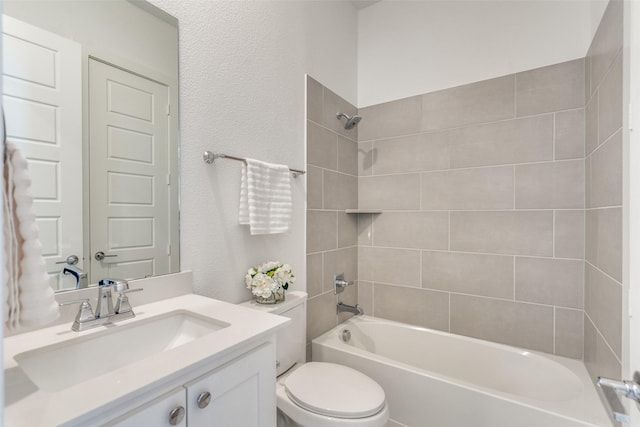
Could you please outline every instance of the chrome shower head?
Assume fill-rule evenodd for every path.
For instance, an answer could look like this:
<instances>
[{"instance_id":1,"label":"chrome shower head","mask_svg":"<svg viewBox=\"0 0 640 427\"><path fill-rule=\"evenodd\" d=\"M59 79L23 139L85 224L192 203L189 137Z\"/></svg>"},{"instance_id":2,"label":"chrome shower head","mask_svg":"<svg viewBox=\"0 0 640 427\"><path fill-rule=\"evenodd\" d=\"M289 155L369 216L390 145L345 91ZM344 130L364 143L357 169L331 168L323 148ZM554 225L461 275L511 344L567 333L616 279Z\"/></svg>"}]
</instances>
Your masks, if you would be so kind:
<instances>
[{"instance_id":1,"label":"chrome shower head","mask_svg":"<svg viewBox=\"0 0 640 427\"><path fill-rule=\"evenodd\" d=\"M338 119L344 118L343 117L347 119L347 121L345 124L344 129L349 130L353 128L362 120L362 116L355 115L351 117L343 113L339 112L336 115Z\"/></svg>"}]
</instances>

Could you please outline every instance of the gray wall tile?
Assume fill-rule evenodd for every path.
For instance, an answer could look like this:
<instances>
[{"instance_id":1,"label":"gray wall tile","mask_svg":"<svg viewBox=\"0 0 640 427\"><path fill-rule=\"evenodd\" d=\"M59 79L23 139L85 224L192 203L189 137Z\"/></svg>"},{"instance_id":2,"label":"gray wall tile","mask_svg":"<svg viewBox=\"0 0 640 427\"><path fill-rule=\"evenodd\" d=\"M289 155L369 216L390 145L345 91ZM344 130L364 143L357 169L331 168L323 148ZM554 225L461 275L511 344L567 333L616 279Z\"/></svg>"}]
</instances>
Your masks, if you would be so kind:
<instances>
[{"instance_id":1,"label":"gray wall tile","mask_svg":"<svg viewBox=\"0 0 640 427\"><path fill-rule=\"evenodd\" d=\"M375 162L373 166L373 174L385 174L411 172L447 169L449 165L449 149L448 132L441 132L425 133L375 141L373 146L376 154Z\"/></svg>"},{"instance_id":2,"label":"gray wall tile","mask_svg":"<svg viewBox=\"0 0 640 427\"><path fill-rule=\"evenodd\" d=\"M584 260L568 260L545 258L530 258L516 257L515 270L515 299L521 301L552 305L570 308L583 309Z\"/></svg>"},{"instance_id":3,"label":"gray wall tile","mask_svg":"<svg viewBox=\"0 0 640 427\"><path fill-rule=\"evenodd\" d=\"M622 366L599 333L585 314L584 323L584 363L592 377L601 376L620 379L622 371Z\"/></svg>"},{"instance_id":4,"label":"gray wall tile","mask_svg":"<svg viewBox=\"0 0 640 427\"><path fill-rule=\"evenodd\" d=\"M614 0L609 2L593 40L590 50L591 70L591 93L600 84L623 45L623 1Z\"/></svg>"},{"instance_id":5,"label":"gray wall tile","mask_svg":"<svg viewBox=\"0 0 640 427\"><path fill-rule=\"evenodd\" d=\"M356 247L351 247L325 252L324 255L324 263L323 278L324 284L323 288L325 292L328 291L334 292L335 288L334 276L340 273L344 273L345 280L350 281L356 281L358 272L358 251Z\"/></svg>"},{"instance_id":6,"label":"gray wall tile","mask_svg":"<svg viewBox=\"0 0 640 427\"><path fill-rule=\"evenodd\" d=\"M358 207L358 178L354 176L325 170L323 178L323 197L325 209L336 209L340 210L349 209L354 209Z\"/></svg>"},{"instance_id":7,"label":"gray wall tile","mask_svg":"<svg viewBox=\"0 0 640 427\"><path fill-rule=\"evenodd\" d=\"M563 210L555 212L555 228L554 241L555 257L562 258L584 259L585 231L585 214L583 210Z\"/></svg>"},{"instance_id":8,"label":"gray wall tile","mask_svg":"<svg viewBox=\"0 0 640 427\"><path fill-rule=\"evenodd\" d=\"M585 252L586 260L612 277L619 282L622 282L622 239L623 235L622 222L622 208L607 208L605 209L591 209L586 211L586 219Z\"/></svg>"},{"instance_id":9,"label":"gray wall tile","mask_svg":"<svg viewBox=\"0 0 640 427\"><path fill-rule=\"evenodd\" d=\"M541 209L552 208L565 209L584 208L584 195L585 191L584 180L584 160L570 160L566 161L542 163L526 165L519 165L515 167L515 209Z\"/></svg>"},{"instance_id":10,"label":"gray wall tile","mask_svg":"<svg viewBox=\"0 0 640 427\"><path fill-rule=\"evenodd\" d=\"M491 255L450 252L422 251L422 287L460 293L509 299L514 299L514 260L512 256Z\"/></svg>"},{"instance_id":11,"label":"gray wall tile","mask_svg":"<svg viewBox=\"0 0 640 427\"><path fill-rule=\"evenodd\" d=\"M337 247L337 213L329 211L321 211L307 210L307 253L311 253L334 249Z\"/></svg>"},{"instance_id":12,"label":"gray wall tile","mask_svg":"<svg viewBox=\"0 0 640 427\"><path fill-rule=\"evenodd\" d=\"M331 131L312 122L307 121L307 163L324 168L335 170L337 169L337 135Z\"/></svg>"},{"instance_id":13,"label":"gray wall tile","mask_svg":"<svg viewBox=\"0 0 640 427\"><path fill-rule=\"evenodd\" d=\"M618 131L614 136L592 153L590 160L590 178L588 186L590 193L590 207L618 206L622 205L623 199L623 167L622 132Z\"/></svg>"},{"instance_id":14,"label":"gray wall tile","mask_svg":"<svg viewBox=\"0 0 640 427\"><path fill-rule=\"evenodd\" d=\"M314 253L316 254L307 255L307 292L310 298L323 292L323 253Z\"/></svg>"},{"instance_id":15,"label":"gray wall tile","mask_svg":"<svg viewBox=\"0 0 640 427\"><path fill-rule=\"evenodd\" d=\"M362 245L371 246L373 241L373 230L372 226L373 222L373 214L357 214L358 222L358 245Z\"/></svg>"},{"instance_id":16,"label":"gray wall tile","mask_svg":"<svg viewBox=\"0 0 640 427\"><path fill-rule=\"evenodd\" d=\"M622 89L623 85L622 80L623 76L622 67L622 54L620 54L606 75L598 90L599 101L598 127L599 143L601 144L622 127L623 115L623 102Z\"/></svg>"},{"instance_id":17,"label":"gray wall tile","mask_svg":"<svg viewBox=\"0 0 640 427\"><path fill-rule=\"evenodd\" d=\"M307 75L307 119L311 120L319 124L322 124L323 110L323 86L318 81Z\"/></svg>"},{"instance_id":18,"label":"gray wall tile","mask_svg":"<svg viewBox=\"0 0 640 427\"><path fill-rule=\"evenodd\" d=\"M351 214L347 214L343 212L338 212L338 247L348 247L357 245L358 235L358 220L357 215Z\"/></svg>"},{"instance_id":19,"label":"gray wall tile","mask_svg":"<svg viewBox=\"0 0 640 427\"><path fill-rule=\"evenodd\" d=\"M555 113L555 160L572 159L580 159L584 158L585 152L585 129L584 108L579 109Z\"/></svg>"},{"instance_id":20,"label":"gray wall tile","mask_svg":"<svg viewBox=\"0 0 640 427\"><path fill-rule=\"evenodd\" d=\"M506 211L484 212L478 211L476 212L451 212L451 250L460 251L521 255L548 256L553 256L553 215L551 211Z\"/></svg>"},{"instance_id":21,"label":"gray wall tile","mask_svg":"<svg viewBox=\"0 0 640 427\"><path fill-rule=\"evenodd\" d=\"M364 141L417 133L420 131L421 111L421 96L416 96L408 98L402 99L359 109L359 114L364 118L359 125L359 141Z\"/></svg>"},{"instance_id":22,"label":"gray wall tile","mask_svg":"<svg viewBox=\"0 0 640 427\"><path fill-rule=\"evenodd\" d=\"M365 247L359 247L358 254L358 270L359 280L401 285L405 286L420 287L420 251L418 250Z\"/></svg>"},{"instance_id":23,"label":"gray wall tile","mask_svg":"<svg viewBox=\"0 0 640 427\"><path fill-rule=\"evenodd\" d=\"M584 312L581 310L575 310L560 308L555 308L555 354L566 357L578 359L582 359L583 355L584 340L583 331Z\"/></svg>"},{"instance_id":24,"label":"gray wall tile","mask_svg":"<svg viewBox=\"0 0 640 427\"><path fill-rule=\"evenodd\" d=\"M449 301L449 293L429 290L386 285L375 283L374 288L374 313L376 317L388 319L440 330L449 331L449 315L448 311Z\"/></svg>"},{"instance_id":25,"label":"gray wall tile","mask_svg":"<svg viewBox=\"0 0 640 427\"><path fill-rule=\"evenodd\" d=\"M579 108L584 107L584 59L575 60L523 72L516 74L516 109L518 117L557 111Z\"/></svg>"},{"instance_id":26,"label":"gray wall tile","mask_svg":"<svg viewBox=\"0 0 640 427\"><path fill-rule=\"evenodd\" d=\"M338 140L338 165L337 167L338 171L356 176L358 175L358 143L339 135Z\"/></svg>"},{"instance_id":27,"label":"gray wall tile","mask_svg":"<svg viewBox=\"0 0 640 427\"><path fill-rule=\"evenodd\" d=\"M591 95L591 58L591 50L589 50L586 55L584 59L585 67L585 104L590 99Z\"/></svg>"},{"instance_id":28,"label":"gray wall tile","mask_svg":"<svg viewBox=\"0 0 640 427\"><path fill-rule=\"evenodd\" d=\"M598 92L595 92L588 102L585 107L585 154L588 155L597 148L598 144Z\"/></svg>"},{"instance_id":29,"label":"gray wall tile","mask_svg":"<svg viewBox=\"0 0 640 427\"><path fill-rule=\"evenodd\" d=\"M451 332L482 339L548 352L553 352L553 307L487 298L455 294L451 294L450 309L450 324Z\"/></svg>"},{"instance_id":30,"label":"gray wall tile","mask_svg":"<svg viewBox=\"0 0 640 427\"><path fill-rule=\"evenodd\" d=\"M366 141L358 143L357 163L359 176L368 176L372 175L373 167L374 162L376 162L378 157L377 154L377 150L373 149L373 141Z\"/></svg>"},{"instance_id":31,"label":"gray wall tile","mask_svg":"<svg viewBox=\"0 0 640 427\"><path fill-rule=\"evenodd\" d=\"M421 195L421 208L427 210L459 210L512 209L514 204L514 173L513 166L499 166L494 167L428 172L422 174Z\"/></svg>"},{"instance_id":32,"label":"gray wall tile","mask_svg":"<svg viewBox=\"0 0 640 427\"><path fill-rule=\"evenodd\" d=\"M618 283L595 268L587 262L585 273L585 311L609 345L614 351L618 358L621 358L622 340L622 317L621 313L622 299L622 286Z\"/></svg>"},{"instance_id":33,"label":"gray wall tile","mask_svg":"<svg viewBox=\"0 0 640 427\"><path fill-rule=\"evenodd\" d=\"M455 168L533 162L553 160L553 114L498 122L452 130L450 135L451 145L451 167Z\"/></svg>"},{"instance_id":34,"label":"gray wall tile","mask_svg":"<svg viewBox=\"0 0 640 427\"><path fill-rule=\"evenodd\" d=\"M384 212L373 219L373 242L374 246L431 249L448 249L449 241L449 216L447 212Z\"/></svg>"},{"instance_id":35,"label":"gray wall tile","mask_svg":"<svg viewBox=\"0 0 640 427\"><path fill-rule=\"evenodd\" d=\"M363 310L366 315L373 315L373 283L370 282L358 281L358 302L361 306Z\"/></svg>"},{"instance_id":36,"label":"gray wall tile","mask_svg":"<svg viewBox=\"0 0 640 427\"><path fill-rule=\"evenodd\" d=\"M311 341L326 332L330 329L337 325L336 305L337 303L335 295L331 292L328 292L308 299L307 306L307 342Z\"/></svg>"},{"instance_id":37,"label":"gray wall tile","mask_svg":"<svg viewBox=\"0 0 640 427\"><path fill-rule=\"evenodd\" d=\"M449 128L510 118L514 117L514 75L509 75L503 77L482 81L422 95L422 120L421 131L427 131Z\"/></svg>"},{"instance_id":38,"label":"gray wall tile","mask_svg":"<svg viewBox=\"0 0 640 427\"><path fill-rule=\"evenodd\" d=\"M307 165L307 209L322 209L323 205L323 170L318 167Z\"/></svg>"},{"instance_id":39,"label":"gray wall tile","mask_svg":"<svg viewBox=\"0 0 640 427\"><path fill-rule=\"evenodd\" d=\"M339 119L337 117L337 113L340 112L344 113L350 116L350 117L357 114L357 108L345 100L341 97L325 87L324 89L323 110L323 125L336 133L344 136L354 141L358 141L358 126L349 130L343 129L346 122L345 118Z\"/></svg>"},{"instance_id":40,"label":"gray wall tile","mask_svg":"<svg viewBox=\"0 0 640 427\"><path fill-rule=\"evenodd\" d=\"M420 173L367 177L359 177L358 188L359 209L379 209L402 210L415 210L420 208Z\"/></svg>"}]
</instances>

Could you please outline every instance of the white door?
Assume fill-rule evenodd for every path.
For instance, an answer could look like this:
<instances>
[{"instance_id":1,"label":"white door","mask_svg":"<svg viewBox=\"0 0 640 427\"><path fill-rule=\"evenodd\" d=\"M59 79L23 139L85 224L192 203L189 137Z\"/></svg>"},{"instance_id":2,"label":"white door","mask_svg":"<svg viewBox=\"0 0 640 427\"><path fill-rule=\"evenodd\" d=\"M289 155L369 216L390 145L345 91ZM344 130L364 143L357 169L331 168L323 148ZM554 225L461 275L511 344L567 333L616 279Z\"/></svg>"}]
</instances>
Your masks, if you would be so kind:
<instances>
[{"instance_id":1,"label":"white door","mask_svg":"<svg viewBox=\"0 0 640 427\"><path fill-rule=\"evenodd\" d=\"M169 111L168 104L169 90L167 86L94 59L89 59L89 122L91 242L91 284L104 277L135 278L170 273L169 186Z\"/></svg>"},{"instance_id":2,"label":"white door","mask_svg":"<svg viewBox=\"0 0 640 427\"><path fill-rule=\"evenodd\" d=\"M31 187L42 250L53 289L75 287L75 280L71 276L61 277L59 273L65 264L58 264L71 255L79 256L78 267L83 268L82 211L82 149L81 46L77 43L7 16L3 14L3 102L6 120L7 139L16 143L29 163L29 169L33 182Z\"/></svg>"}]
</instances>

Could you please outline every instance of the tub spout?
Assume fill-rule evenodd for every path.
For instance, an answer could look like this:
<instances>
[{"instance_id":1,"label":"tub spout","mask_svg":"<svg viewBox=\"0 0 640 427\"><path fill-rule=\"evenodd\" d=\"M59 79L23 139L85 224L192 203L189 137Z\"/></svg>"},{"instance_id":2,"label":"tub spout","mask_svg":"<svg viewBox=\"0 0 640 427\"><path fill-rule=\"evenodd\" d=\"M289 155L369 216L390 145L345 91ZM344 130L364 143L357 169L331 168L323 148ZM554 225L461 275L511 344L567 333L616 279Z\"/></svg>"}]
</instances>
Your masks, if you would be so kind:
<instances>
[{"instance_id":1,"label":"tub spout","mask_svg":"<svg viewBox=\"0 0 640 427\"><path fill-rule=\"evenodd\" d=\"M347 312L351 313L355 315L363 315L364 311L363 310L359 304L357 304L354 306L348 305L341 302L340 301L337 305L337 313L343 312Z\"/></svg>"}]
</instances>

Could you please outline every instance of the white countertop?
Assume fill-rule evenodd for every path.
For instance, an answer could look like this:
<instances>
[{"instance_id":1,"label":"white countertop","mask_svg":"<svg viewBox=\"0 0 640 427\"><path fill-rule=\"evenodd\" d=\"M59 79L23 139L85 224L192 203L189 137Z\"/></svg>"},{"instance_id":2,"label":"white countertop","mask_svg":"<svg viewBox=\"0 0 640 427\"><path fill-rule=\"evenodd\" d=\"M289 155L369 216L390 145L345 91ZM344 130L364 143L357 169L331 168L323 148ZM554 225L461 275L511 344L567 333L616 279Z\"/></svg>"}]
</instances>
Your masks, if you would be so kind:
<instances>
[{"instance_id":1,"label":"white countertop","mask_svg":"<svg viewBox=\"0 0 640 427\"><path fill-rule=\"evenodd\" d=\"M86 413L100 414L129 401L132 397L156 387L170 386L188 375L200 375L198 371L216 361L232 355L243 347L251 348L265 341L289 320L282 317L193 294L190 294L134 307L136 318L82 332L72 332L68 323L9 337L4 340L5 398L9 404L5 407L5 425L13 427L27 427L58 425L81 425L87 419ZM185 310L231 324L229 326L173 349L148 357L87 381L56 392L36 390L14 402L17 388L15 378L20 379L21 371L13 356L27 351L104 331L108 328L115 328L175 310ZM92 363L91 359L79 363Z\"/></svg>"}]
</instances>

